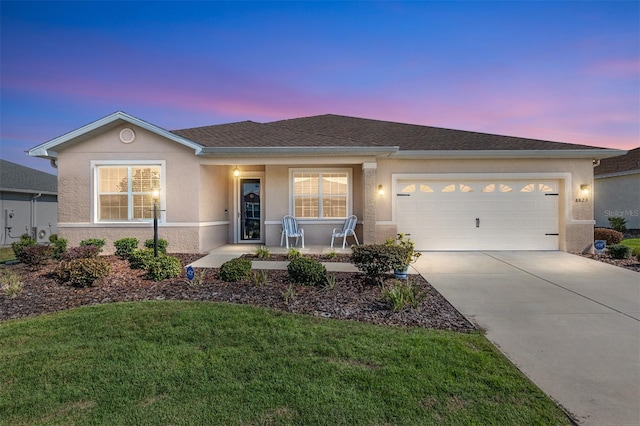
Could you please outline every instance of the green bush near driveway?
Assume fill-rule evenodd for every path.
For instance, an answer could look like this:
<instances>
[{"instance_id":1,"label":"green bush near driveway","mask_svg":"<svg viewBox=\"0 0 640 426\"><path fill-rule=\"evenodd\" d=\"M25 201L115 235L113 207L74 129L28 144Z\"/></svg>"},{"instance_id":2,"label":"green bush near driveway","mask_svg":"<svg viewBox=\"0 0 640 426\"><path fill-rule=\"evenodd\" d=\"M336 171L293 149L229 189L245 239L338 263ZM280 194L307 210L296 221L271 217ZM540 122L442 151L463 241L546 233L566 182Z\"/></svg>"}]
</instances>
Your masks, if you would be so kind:
<instances>
[{"instance_id":1,"label":"green bush near driveway","mask_svg":"<svg viewBox=\"0 0 640 426\"><path fill-rule=\"evenodd\" d=\"M296 315L261 308L204 302L152 301L92 306L25 319L0 322L0 378L0 411L4 424L82 424L101 425L124 424L183 424L374 425L570 425L563 412L493 347L481 333L468 334L411 328L398 328Z\"/></svg>"}]
</instances>

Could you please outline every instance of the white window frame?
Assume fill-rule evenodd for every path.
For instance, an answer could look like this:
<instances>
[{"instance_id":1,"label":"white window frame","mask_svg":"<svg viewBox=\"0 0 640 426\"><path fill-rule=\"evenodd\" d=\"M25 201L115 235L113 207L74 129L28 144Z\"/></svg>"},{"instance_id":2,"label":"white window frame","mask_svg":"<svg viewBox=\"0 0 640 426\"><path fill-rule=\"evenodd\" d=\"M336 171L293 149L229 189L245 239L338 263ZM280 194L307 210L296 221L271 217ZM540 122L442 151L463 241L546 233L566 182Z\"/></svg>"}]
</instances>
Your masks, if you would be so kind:
<instances>
[{"instance_id":1,"label":"white window frame","mask_svg":"<svg viewBox=\"0 0 640 426\"><path fill-rule=\"evenodd\" d=\"M294 177L296 173L317 173L321 175L327 173L346 173L347 177L346 216L338 218L322 218L322 195L320 189L318 194L319 200L319 213L317 218L296 218L303 221L320 221L325 222L334 221L337 219L344 219L352 214L353 208L353 173L351 168L289 168L289 214L294 215L295 211L294 188ZM319 182L323 182L321 178Z\"/></svg>"},{"instance_id":2,"label":"white window frame","mask_svg":"<svg viewBox=\"0 0 640 426\"><path fill-rule=\"evenodd\" d=\"M91 160L92 190L92 202L91 200L93 223L98 224L109 224L148 223L153 221L153 219L110 220L100 220L99 215L99 169L102 167L138 167L155 166L160 167L160 197L159 204L160 208L158 222L165 222L166 198L166 160L138 160L134 161L128 160ZM133 206L129 206L130 211Z\"/></svg>"}]
</instances>

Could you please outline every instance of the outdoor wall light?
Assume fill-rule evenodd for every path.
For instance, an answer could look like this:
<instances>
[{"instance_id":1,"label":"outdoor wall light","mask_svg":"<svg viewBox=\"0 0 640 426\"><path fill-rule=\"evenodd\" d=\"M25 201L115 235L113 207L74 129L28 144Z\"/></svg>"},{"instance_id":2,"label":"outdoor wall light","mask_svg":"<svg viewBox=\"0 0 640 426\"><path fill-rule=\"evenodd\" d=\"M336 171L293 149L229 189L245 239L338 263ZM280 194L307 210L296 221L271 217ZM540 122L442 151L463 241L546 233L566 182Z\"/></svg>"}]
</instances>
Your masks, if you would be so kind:
<instances>
[{"instance_id":1,"label":"outdoor wall light","mask_svg":"<svg viewBox=\"0 0 640 426\"><path fill-rule=\"evenodd\" d=\"M233 173L234 177L238 177L240 175L240 171L238 167L237 166L233 169Z\"/></svg>"},{"instance_id":2,"label":"outdoor wall light","mask_svg":"<svg viewBox=\"0 0 640 426\"><path fill-rule=\"evenodd\" d=\"M378 190L377 188L378 194L379 195L384 195L384 192L383 185L379 184L381 185L378 185Z\"/></svg>"},{"instance_id":3,"label":"outdoor wall light","mask_svg":"<svg viewBox=\"0 0 640 426\"><path fill-rule=\"evenodd\" d=\"M582 193L582 194L587 195L589 192L589 184L582 184L580 185L580 189Z\"/></svg>"}]
</instances>

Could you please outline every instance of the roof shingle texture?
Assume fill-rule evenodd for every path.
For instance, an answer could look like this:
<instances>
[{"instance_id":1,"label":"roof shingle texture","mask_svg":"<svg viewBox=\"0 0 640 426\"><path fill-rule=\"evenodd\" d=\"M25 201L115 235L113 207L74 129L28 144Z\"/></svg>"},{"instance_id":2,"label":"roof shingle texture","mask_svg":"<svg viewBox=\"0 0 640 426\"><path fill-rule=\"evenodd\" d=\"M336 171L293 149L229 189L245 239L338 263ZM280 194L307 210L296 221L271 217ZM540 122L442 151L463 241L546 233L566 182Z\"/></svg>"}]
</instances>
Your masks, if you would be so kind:
<instances>
[{"instance_id":1,"label":"roof shingle texture","mask_svg":"<svg viewBox=\"0 0 640 426\"><path fill-rule=\"evenodd\" d=\"M365 147L398 146L400 150L438 150L558 150L605 149L591 146L457 130L360 118L328 114L316 116L284 120L262 124L249 121L173 131L176 134L208 147Z\"/></svg>"},{"instance_id":2,"label":"roof shingle texture","mask_svg":"<svg viewBox=\"0 0 640 426\"><path fill-rule=\"evenodd\" d=\"M57 177L53 175L8 161L0 159L0 190L6 191L35 193L40 192L57 193Z\"/></svg>"},{"instance_id":3,"label":"roof shingle texture","mask_svg":"<svg viewBox=\"0 0 640 426\"><path fill-rule=\"evenodd\" d=\"M640 147L627 151L627 154L620 156L602 159L599 165L594 168L594 175L600 175L625 172L636 170L640 170Z\"/></svg>"}]
</instances>

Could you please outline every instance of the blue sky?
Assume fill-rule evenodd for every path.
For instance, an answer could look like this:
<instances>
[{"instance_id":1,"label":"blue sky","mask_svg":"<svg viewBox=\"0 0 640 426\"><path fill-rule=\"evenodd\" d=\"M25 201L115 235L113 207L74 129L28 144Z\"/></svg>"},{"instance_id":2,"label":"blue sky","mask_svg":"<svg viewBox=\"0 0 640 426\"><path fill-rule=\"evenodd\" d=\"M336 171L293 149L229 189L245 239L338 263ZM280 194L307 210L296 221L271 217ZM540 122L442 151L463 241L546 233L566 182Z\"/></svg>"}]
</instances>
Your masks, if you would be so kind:
<instances>
[{"instance_id":1,"label":"blue sky","mask_svg":"<svg viewBox=\"0 0 640 426\"><path fill-rule=\"evenodd\" d=\"M169 130L245 120L266 121L329 113L625 149L640 146L640 1L541 1L303 2L1 2L0 56L0 158L53 173L47 161L27 158L23 151L107 115L119 109Z\"/></svg>"}]
</instances>

